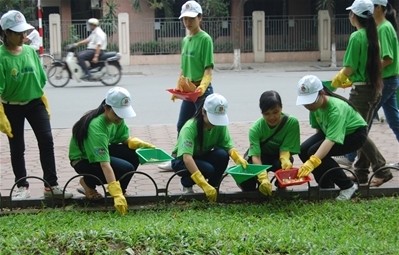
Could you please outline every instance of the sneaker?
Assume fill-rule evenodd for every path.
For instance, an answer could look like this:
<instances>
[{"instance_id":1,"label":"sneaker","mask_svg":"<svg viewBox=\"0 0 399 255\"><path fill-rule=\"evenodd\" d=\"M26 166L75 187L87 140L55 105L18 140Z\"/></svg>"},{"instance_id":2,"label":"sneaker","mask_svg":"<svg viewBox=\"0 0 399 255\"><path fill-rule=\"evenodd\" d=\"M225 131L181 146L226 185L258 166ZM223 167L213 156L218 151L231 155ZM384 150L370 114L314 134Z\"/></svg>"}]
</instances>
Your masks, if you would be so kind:
<instances>
[{"instance_id":1,"label":"sneaker","mask_svg":"<svg viewBox=\"0 0 399 255\"><path fill-rule=\"evenodd\" d=\"M193 187L183 187L182 190L183 193L186 194L194 194L195 193L193 189Z\"/></svg>"},{"instance_id":2,"label":"sneaker","mask_svg":"<svg viewBox=\"0 0 399 255\"><path fill-rule=\"evenodd\" d=\"M340 165L350 168L352 168L352 166L353 162L349 160L349 159L344 156L336 156L332 158Z\"/></svg>"},{"instance_id":3,"label":"sneaker","mask_svg":"<svg viewBox=\"0 0 399 255\"><path fill-rule=\"evenodd\" d=\"M344 201L352 199L351 198L358 188L358 186L355 182L353 185L353 186L347 189L343 190L340 191L339 196L335 199L339 201Z\"/></svg>"},{"instance_id":4,"label":"sneaker","mask_svg":"<svg viewBox=\"0 0 399 255\"><path fill-rule=\"evenodd\" d=\"M63 190L58 186L52 186L51 189L52 189L54 197L55 198L62 198L63 192ZM50 198L52 197L52 193L50 189L50 188L46 187L44 191L44 197L46 198ZM65 191L64 195L64 199L69 199L73 197L73 194L69 192Z\"/></svg>"},{"instance_id":5,"label":"sneaker","mask_svg":"<svg viewBox=\"0 0 399 255\"><path fill-rule=\"evenodd\" d=\"M166 171L173 171L172 164L171 166L171 161L169 161L162 164L159 164L158 167L159 168Z\"/></svg>"},{"instance_id":6,"label":"sneaker","mask_svg":"<svg viewBox=\"0 0 399 255\"><path fill-rule=\"evenodd\" d=\"M30 192L28 188L23 186L22 186L20 187L15 191L15 193L14 191L12 196L13 200L23 200L29 198L30 198Z\"/></svg>"}]
</instances>

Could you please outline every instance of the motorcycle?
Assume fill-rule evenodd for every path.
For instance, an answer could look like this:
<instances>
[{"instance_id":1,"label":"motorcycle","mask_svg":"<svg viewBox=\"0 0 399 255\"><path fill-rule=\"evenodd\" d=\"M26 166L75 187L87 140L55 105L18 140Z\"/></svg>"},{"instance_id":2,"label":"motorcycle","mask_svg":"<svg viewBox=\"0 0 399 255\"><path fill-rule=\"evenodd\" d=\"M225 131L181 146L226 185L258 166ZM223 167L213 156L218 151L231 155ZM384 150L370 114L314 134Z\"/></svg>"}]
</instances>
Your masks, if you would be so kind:
<instances>
[{"instance_id":1,"label":"motorcycle","mask_svg":"<svg viewBox=\"0 0 399 255\"><path fill-rule=\"evenodd\" d=\"M76 54L76 48L73 44L66 47L67 54L65 60L54 60L51 67L48 69L47 74L48 80L51 85L55 87L63 87L67 85L70 79L74 79L78 82L82 81L82 77L85 75L78 61ZM121 66L119 62L121 55L119 52L103 52L100 56L99 61L95 63L90 62L89 70L91 74L91 78L83 81L93 82L97 82L99 81L106 86L112 86L117 84L120 80L122 75Z\"/></svg>"}]
</instances>

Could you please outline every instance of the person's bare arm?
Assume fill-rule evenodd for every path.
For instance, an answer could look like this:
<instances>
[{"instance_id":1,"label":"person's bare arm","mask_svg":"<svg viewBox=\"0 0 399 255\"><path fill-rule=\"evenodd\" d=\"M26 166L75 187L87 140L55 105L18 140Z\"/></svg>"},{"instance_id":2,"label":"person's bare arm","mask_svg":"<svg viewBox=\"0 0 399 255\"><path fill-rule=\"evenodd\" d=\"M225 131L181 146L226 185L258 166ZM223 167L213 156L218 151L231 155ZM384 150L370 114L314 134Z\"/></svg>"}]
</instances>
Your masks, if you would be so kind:
<instances>
[{"instance_id":1,"label":"person's bare arm","mask_svg":"<svg viewBox=\"0 0 399 255\"><path fill-rule=\"evenodd\" d=\"M116 180L113 170L110 164L110 162L101 162L100 165L104 174L105 177L108 184Z\"/></svg>"}]
</instances>

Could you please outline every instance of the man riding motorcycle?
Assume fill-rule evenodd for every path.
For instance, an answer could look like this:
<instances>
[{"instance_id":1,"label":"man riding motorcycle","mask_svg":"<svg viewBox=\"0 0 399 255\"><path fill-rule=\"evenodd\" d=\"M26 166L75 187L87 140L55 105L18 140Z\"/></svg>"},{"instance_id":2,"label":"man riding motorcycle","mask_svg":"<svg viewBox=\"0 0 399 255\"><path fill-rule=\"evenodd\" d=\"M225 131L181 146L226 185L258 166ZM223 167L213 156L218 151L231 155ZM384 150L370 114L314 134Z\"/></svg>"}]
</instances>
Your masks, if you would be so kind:
<instances>
[{"instance_id":1,"label":"man riding motorcycle","mask_svg":"<svg viewBox=\"0 0 399 255\"><path fill-rule=\"evenodd\" d=\"M99 25L99 20L95 18L90 18L87 23L90 27L91 33L87 38L74 44L75 48L76 47L83 44L88 44L87 49L83 51L78 54L78 62L82 69L85 74L82 78L83 79L91 80L91 75L87 66L85 62L90 61L94 63L98 62L101 54L107 47L107 36L104 32Z\"/></svg>"}]
</instances>

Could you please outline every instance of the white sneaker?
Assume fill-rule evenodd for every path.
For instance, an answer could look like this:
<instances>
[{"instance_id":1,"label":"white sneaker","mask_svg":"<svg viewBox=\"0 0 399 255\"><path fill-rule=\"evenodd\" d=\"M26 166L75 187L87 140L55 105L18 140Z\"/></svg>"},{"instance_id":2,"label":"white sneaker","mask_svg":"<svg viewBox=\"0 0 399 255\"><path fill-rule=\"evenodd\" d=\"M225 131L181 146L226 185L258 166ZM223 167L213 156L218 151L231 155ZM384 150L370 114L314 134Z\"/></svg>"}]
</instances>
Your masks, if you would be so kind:
<instances>
[{"instance_id":1,"label":"white sneaker","mask_svg":"<svg viewBox=\"0 0 399 255\"><path fill-rule=\"evenodd\" d=\"M351 187L347 189L343 190L340 191L339 195L336 199L336 200L341 201L350 200L351 198L358 188L358 186L355 182L354 185Z\"/></svg>"},{"instance_id":2,"label":"white sneaker","mask_svg":"<svg viewBox=\"0 0 399 255\"><path fill-rule=\"evenodd\" d=\"M171 166L171 161L169 161L158 165L158 168L163 169L161 170L173 171L172 164Z\"/></svg>"},{"instance_id":3,"label":"white sneaker","mask_svg":"<svg viewBox=\"0 0 399 255\"><path fill-rule=\"evenodd\" d=\"M29 198L30 198L30 192L28 188L26 187L20 186L22 187L19 187L15 192L14 191L12 196L13 200L23 200Z\"/></svg>"},{"instance_id":4,"label":"white sneaker","mask_svg":"<svg viewBox=\"0 0 399 255\"><path fill-rule=\"evenodd\" d=\"M53 192L54 198L62 198L63 192L63 190L58 186L52 186L51 188ZM51 189L46 187L44 190L44 197L49 198L51 198L52 194ZM69 199L73 197L73 194L69 192L65 191L64 196L65 199Z\"/></svg>"},{"instance_id":5,"label":"white sneaker","mask_svg":"<svg viewBox=\"0 0 399 255\"><path fill-rule=\"evenodd\" d=\"M338 164L346 167L351 168L353 163L349 159L344 156L336 156L332 157Z\"/></svg>"},{"instance_id":6,"label":"white sneaker","mask_svg":"<svg viewBox=\"0 0 399 255\"><path fill-rule=\"evenodd\" d=\"M193 189L193 187L183 187L182 190L183 193L186 194L194 194L195 193Z\"/></svg>"}]
</instances>

